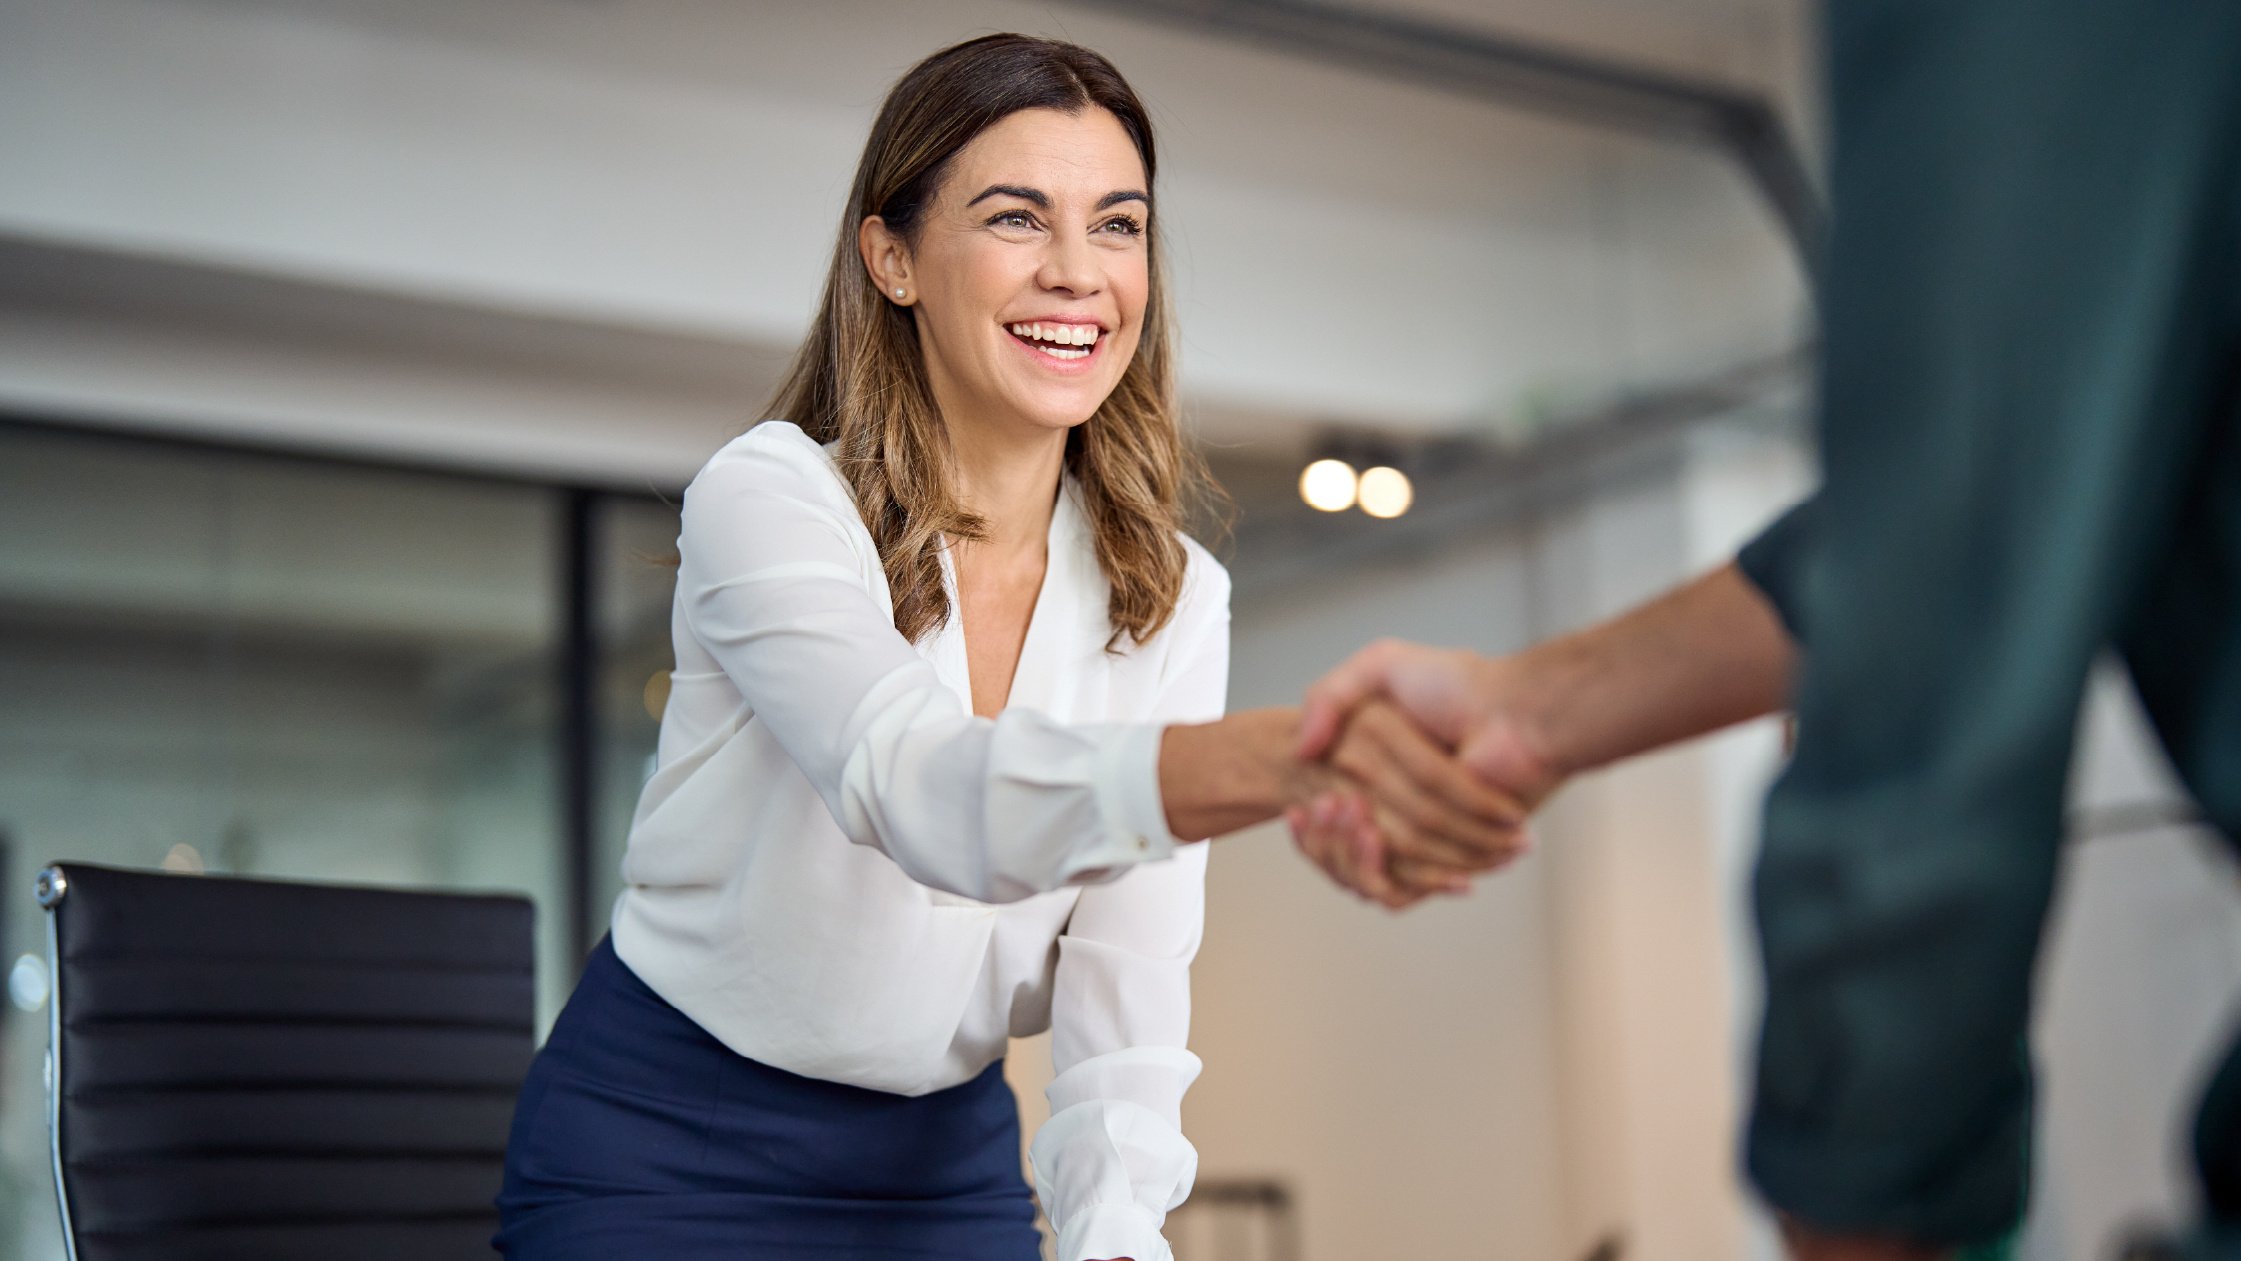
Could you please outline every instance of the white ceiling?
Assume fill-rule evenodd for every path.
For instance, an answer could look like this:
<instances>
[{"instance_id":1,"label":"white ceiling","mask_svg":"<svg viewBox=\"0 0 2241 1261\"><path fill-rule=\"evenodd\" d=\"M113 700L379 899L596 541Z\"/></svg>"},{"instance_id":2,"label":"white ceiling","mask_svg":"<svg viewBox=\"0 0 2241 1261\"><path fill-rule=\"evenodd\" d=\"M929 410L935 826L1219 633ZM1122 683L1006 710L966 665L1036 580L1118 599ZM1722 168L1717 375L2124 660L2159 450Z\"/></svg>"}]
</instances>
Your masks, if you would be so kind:
<instances>
[{"instance_id":1,"label":"white ceiling","mask_svg":"<svg viewBox=\"0 0 2241 1261\"><path fill-rule=\"evenodd\" d=\"M1805 25L1813 20L1814 7L1803 0L1348 0L1354 7L1548 44L1618 61L1755 88L1783 91L1782 80L1797 72L1796 59L1806 52Z\"/></svg>"},{"instance_id":2,"label":"white ceiling","mask_svg":"<svg viewBox=\"0 0 2241 1261\"><path fill-rule=\"evenodd\" d=\"M659 412L665 377L693 399L659 463L688 467L707 446L711 391L726 391L725 424L754 406L812 305L864 125L892 77L935 46L993 29L1073 36L1110 54L1149 100L1162 130L1162 213L1171 235L1185 341L1184 383L1211 439L1279 446L1320 423L1501 435L1606 397L1712 374L1796 342L1806 306L1792 253L1756 196L1721 155L1548 119L1127 17L1123 7L982 0L830 0L817 4L677 0L0 0L0 171L0 235L62 247L63 261L110 255L111 315L143 332L222 302L225 325L267 344L305 306L356 311L336 332L361 356L443 326L435 307L487 326L460 345L503 347L552 335L553 354ZM1793 0L1376 0L1381 7L1795 96L1806 40ZM91 408L103 397L98 354L71 361L79 381L0 355L0 400ZM35 321L57 301L0 252L0 315ZM174 296L152 312L131 263L158 270ZM419 418L429 425L471 422L472 390ZM78 327L104 317L92 283L72 301ZM219 425L234 404L216 395L182 411ZM492 373L520 375L525 356L492 350ZM703 370L737 346L737 369Z\"/></svg>"}]
</instances>

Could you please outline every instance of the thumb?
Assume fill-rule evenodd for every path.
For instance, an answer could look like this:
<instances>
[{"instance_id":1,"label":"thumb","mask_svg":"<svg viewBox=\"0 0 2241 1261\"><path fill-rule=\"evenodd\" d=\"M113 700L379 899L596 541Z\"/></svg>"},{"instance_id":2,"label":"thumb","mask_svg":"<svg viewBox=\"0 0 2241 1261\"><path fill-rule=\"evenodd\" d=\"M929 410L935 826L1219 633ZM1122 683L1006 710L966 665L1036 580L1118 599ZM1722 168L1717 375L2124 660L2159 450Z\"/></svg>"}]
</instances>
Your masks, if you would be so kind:
<instances>
[{"instance_id":1,"label":"thumb","mask_svg":"<svg viewBox=\"0 0 2241 1261\"><path fill-rule=\"evenodd\" d=\"M1345 715L1344 708L1312 691L1305 700L1302 713L1297 754L1302 760L1315 760L1323 756L1334 742Z\"/></svg>"},{"instance_id":2,"label":"thumb","mask_svg":"<svg viewBox=\"0 0 2241 1261\"><path fill-rule=\"evenodd\" d=\"M1470 733L1456 752L1461 766L1484 783L1515 797L1525 811L1535 809L1563 777L1507 723L1487 722Z\"/></svg>"},{"instance_id":3,"label":"thumb","mask_svg":"<svg viewBox=\"0 0 2241 1261\"><path fill-rule=\"evenodd\" d=\"M1357 652L1310 687L1304 700L1298 754L1302 759L1315 760L1327 753L1347 715L1365 700L1384 689L1392 650L1392 641L1381 641Z\"/></svg>"}]
</instances>

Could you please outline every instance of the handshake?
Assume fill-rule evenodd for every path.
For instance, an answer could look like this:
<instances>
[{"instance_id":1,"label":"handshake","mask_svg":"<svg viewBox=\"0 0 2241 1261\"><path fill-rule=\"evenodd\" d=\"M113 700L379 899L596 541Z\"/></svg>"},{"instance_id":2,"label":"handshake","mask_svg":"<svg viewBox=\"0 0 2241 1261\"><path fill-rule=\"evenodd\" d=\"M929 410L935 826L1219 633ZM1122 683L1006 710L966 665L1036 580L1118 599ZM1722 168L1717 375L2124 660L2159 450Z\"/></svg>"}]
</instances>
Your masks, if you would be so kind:
<instances>
[{"instance_id":1,"label":"handshake","mask_svg":"<svg viewBox=\"0 0 2241 1261\"><path fill-rule=\"evenodd\" d=\"M1467 892L1475 876L1504 867L1528 849L1527 819L1565 779L1529 706L1531 691L1504 660L1386 640L1364 649L1311 687L1300 714L1293 793L1284 815L1300 851L1338 885L1394 910L1434 894Z\"/></svg>"},{"instance_id":2,"label":"handshake","mask_svg":"<svg viewBox=\"0 0 2241 1261\"><path fill-rule=\"evenodd\" d=\"M1502 867L1525 851L1527 818L1565 776L1536 731L1520 658L1490 659L1463 652L1383 641L1362 651L1313 686L1302 707L1246 711L1204 726L1170 728L1162 750L1161 780L1173 831L1190 838L1219 835L1281 814L1303 853L1339 885L1390 908L1403 908L1435 893L1463 893L1477 875Z\"/></svg>"},{"instance_id":3,"label":"handshake","mask_svg":"<svg viewBox=\"0 0 2241 1261\"><path fill-rule=\"evenodd\" d=\"M1524 852L1528 817L1568 776L1783 708L1798 654L1774 610L1732 563L1605 623L1499 658L1386 640L1366 648L1309 688L1303 708L1248 711L1205 726L1168 728L1159 771L1171 828L1179 837L1211 837L1279 815L1287 819L1301 851L1338 884L1391 908L1403 907L1436 893L1455 893Z\"/></svg>"}]
</instances>

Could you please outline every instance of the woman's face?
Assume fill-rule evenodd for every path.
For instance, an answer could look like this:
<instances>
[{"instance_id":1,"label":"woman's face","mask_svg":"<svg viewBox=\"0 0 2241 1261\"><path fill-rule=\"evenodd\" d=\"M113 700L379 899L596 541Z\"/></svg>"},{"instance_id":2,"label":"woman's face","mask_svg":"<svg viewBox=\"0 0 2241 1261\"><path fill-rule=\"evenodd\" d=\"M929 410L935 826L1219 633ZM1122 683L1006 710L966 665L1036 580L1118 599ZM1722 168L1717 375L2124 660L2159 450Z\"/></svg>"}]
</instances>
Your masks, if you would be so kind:
<instances>
[{"instance_id":1,"label":"woman's face","mask_svg":"<svg viewBox=\"0 0 2241 1261\"><path fill-rule=\"evenodd\" d=\"M1112 392L1137 349L1148 295L1150 206L1143 164L1120 120L1103 108L1090 107L1073 114L1039 108L1012 114L979 135L956 155L911 248L867 224L865 259L890 297L900 285L912 306L933 392L947 420L1062 431L1086 421Z\"/></svg>"}]
</instances>

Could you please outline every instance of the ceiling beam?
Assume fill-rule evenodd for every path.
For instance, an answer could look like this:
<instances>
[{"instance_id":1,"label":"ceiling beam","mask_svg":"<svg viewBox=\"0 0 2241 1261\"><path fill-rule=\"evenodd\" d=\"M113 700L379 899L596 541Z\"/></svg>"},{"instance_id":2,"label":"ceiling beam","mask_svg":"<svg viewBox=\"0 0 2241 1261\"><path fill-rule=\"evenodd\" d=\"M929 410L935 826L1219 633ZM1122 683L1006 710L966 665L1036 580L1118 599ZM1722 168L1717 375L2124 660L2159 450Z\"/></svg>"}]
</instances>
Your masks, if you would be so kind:
<instances>
[{"instance_id":1,"label":"ceiling beam","mask_svg":"<svg viewBox=\"0 0 2241 1261\"><path fill-rule=\"evenodd\" d=\"M1419 85L1433 86L1517 108L1678 142L1709 146L1735 161L1803 259L1812 259L1822 229L1823 211L1809 169L1767 98L1728 84L1597 58L1561 48L1400 15L1302 0L1098 0L1098 12L1144 17Z\"/></svg>"}]
</instances>

